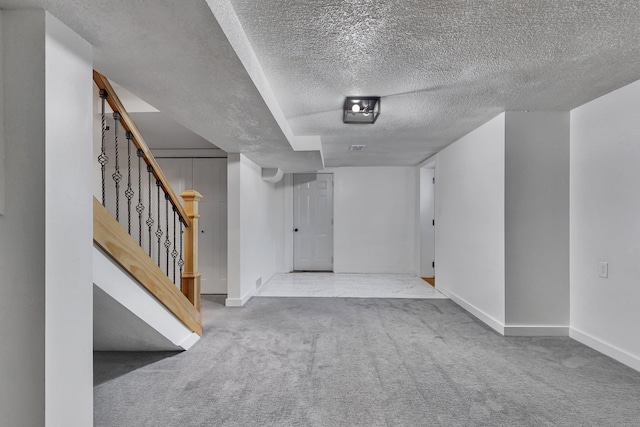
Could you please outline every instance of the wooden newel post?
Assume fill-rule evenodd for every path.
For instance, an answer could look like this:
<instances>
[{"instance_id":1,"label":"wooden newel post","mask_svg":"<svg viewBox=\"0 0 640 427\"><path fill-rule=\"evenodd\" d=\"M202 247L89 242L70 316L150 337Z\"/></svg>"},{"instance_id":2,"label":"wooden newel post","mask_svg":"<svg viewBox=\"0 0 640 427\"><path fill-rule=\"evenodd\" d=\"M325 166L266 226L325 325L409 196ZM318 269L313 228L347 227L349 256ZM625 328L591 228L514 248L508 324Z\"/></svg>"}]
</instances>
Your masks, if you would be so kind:
<instances>
[{"instance_id":1,"label":"wooden newel post","mask_svg":"<svg viewBox=\"0 0 640 427\"><path fill-rule=\"evenodd\" d=\"M198 219L200 216L198 212L198 202L204 197L195 190L187 190L180 194L185 203L185 210L191 222L191 226L183 228L185 237L184 244L184 252L185 252L183 273L181 281L181 288L182 292L199 312L201 308L200 293L200 283L201 275L198 269Z\"/></svg>"}]
</instances>

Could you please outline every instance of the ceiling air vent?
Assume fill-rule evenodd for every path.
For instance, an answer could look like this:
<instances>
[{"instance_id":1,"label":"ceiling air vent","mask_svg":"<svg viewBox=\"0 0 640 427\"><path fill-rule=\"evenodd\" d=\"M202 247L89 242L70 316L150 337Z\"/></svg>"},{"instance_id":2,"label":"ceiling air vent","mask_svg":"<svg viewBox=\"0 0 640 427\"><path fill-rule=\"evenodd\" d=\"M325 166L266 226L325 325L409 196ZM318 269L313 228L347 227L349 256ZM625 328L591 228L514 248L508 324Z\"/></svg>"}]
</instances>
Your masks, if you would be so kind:
<instances>
[{"instance_id":1,"label":"ceiling air vent","mask_svg":"<svg viewBox=\"0 0 640 427\"><path fill-rule=\"evenodd\" d=\"M366 146L367 145L352 145L349 147L349 151L357 152L361 152L365 150Z\"/></svg>"}]
</instances>

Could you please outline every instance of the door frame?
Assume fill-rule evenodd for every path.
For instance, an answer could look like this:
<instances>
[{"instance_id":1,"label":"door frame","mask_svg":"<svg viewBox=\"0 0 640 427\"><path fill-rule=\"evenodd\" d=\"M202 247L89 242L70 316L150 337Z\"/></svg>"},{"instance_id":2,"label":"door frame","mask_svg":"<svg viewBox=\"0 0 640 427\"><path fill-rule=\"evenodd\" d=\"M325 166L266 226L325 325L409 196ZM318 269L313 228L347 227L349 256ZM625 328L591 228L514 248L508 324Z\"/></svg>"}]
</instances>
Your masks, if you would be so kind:
<instances>
[{"instance_id":1,"label":"door frame","mask_svg":"<svg viewBox=\"0 0 640 427\"><path fill-rule=\"evenodd\" d=\"M419 253L419 260L417 268L421 277L435 277L436 248L435 241L435 237L437 230L435 222L436 212L436 199L435 194L437 190L436 181L436 171L437 165L434 157L426 160L417 166L418 170L418 219L419 226L418 231ZM423 200L422 173L423 169L428 169L433 170L433 183L428 183L432 190L431 201L431 206L428 208L433 210L431 218L423 218L421 209ZM422 268L425 255L432 255L434 265L432 268L433 274L428 274ZM423 235L424 229L432 227L432 234L429 243L423 241ZM431 247L427 249L423 246L427 243Z\"/></svg>"}]
</instances>

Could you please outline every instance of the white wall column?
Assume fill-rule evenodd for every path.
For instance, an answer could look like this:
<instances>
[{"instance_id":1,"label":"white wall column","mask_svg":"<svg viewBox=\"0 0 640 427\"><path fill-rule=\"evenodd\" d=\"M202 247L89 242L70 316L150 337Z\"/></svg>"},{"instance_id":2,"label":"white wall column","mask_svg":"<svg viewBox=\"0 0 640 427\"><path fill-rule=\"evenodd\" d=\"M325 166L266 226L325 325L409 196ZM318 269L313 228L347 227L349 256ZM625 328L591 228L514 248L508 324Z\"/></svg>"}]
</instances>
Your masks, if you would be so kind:
<instances>
[{"instance_id":1,"label":"white wall column","mask_svg":"<svg viewBox=\"0 0 640 427\"><path fill-rule=\"evenodd\" d=\"M277 272L284 272L286 268L284 259L285 245L284 225L285 221L284 182L273 183L265 182L262 178L262 169L242 154L229 154L228 159L228 293L226 306L242 306L253 296L261 285L265 283Z\"/></svg>"},{"instance_id":2,"label":"white wall column","mask_svg":"<svg viewBox=\"0 0 640 427\"><path fill-rule=\"evenodd\" d=\"M236 153L229 153L227 159L227 207L228 211L227 252L228 259L227 284L227 299L237 300L241 298L241 286L240 282L241 270L241 245L240 196L240 154Z\"/></svg>"},{"instance_id":3,"label":"white wall column","mask_svg":"<svg viewBox=\"0 0 640 427\"><path fill-rule=\"evenodd\" d=\"M569 328L569 112L506 112L455 142L437 155L436 176L436 273L438 289L499 332L508 335L568 335Z\"/></svg>"},{"instance_id":4,"label":"white wall column","mask_svg":"<svg viewBox=\"0 0 640 427\"><path fill-rule=\"evenodd\" d=\"M92 231L92 121L92 49L90 45L43 10L2 11L2 76L4 106L5 133L5 215L0 217L0 267L3 282L0 291L0 339L4 344L0 359L0 425L88 426L93 422L92 337L92 269L91 265Z\"/></svg>"},{"instance_id":5,"label":"white wall column","mask_svg":"<svg viewBox=\"0 0 640 427\"><path fill-rule=\"evenodd\" d=\"M569 112L507 112L505 124L505 294L505 335L567 335L569 323Z\"/></svg>"}]
</instances>

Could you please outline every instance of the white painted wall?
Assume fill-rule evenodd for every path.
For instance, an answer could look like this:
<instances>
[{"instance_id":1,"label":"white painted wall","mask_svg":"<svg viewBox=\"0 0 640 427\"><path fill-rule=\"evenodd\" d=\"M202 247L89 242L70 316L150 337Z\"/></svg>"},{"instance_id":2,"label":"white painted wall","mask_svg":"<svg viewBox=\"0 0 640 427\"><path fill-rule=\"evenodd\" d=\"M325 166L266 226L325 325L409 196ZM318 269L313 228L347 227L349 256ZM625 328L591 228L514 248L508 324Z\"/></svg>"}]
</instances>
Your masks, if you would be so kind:
<instances>
[{"instance_id":1,"label":"white painted wall","mask_svg":"<svg viewBox=\"0 0 640 427\"><path fill-rule=\"evenodd\" d=\"M403 273L418 274L417 258L418 250L418 172L415 167L343 167L324 170L334 174L334 272L339 273Z\"/></svg>"},{"instance_id":2,"label":"white painted wall","mask_svg":"<svg viewBox=\"0 0 640 427\"><path fill-rule=\"evenodd\" d=\"M487 123L454 143L439 153L436 160L436 263L437 288L462 306L494 328L501 331L505 320L505 234L504 230L505 126L505 115L501 114Z\"/></svg>"},{"instance_id":3,"label":"white painted wall","mask_svg":"<svg viewBox=\"0 0 640 427\"><path fill-rule=\"evenodd\" d=\"M418 170L414 167L345 167L343 168L327 168L321 173L332 173L334 177L334 273L398 273L419 274L419 217ZM284 263L285 271L293 271L293 195L292 174L286 174L284 178L285 186L285 242Z\"/></svg>"},{"instance_id":4,"label":"white painted wall","mask_svg":"<svg viewBox=\"0 0 640 427\"><path fill-rule=\"evenodd\" d=\"M94 351L174 351L188 349L201 338L188 328L152 294L140 284L126 271L94 244L93 251L93 292L94 298L93 345Z\"/></svg>"},{"instance_id":5,"label":"white painted wall","mask_svg":"<svg viewBox=\"0 0 640 427\"><path fill-rule=\"evenodd\" d=\"M435 227L432 222L435 218L435 186L433 182L435 175L435 169L432 167L425 167L419 169L420 181L420 277L434 277L434 269L432 264L435 260Z\"/></svg>"},{"instance_id":6,"label":"white painted wall","mask_svg":"<svg viewBox=\"0 0 640 427\"><path fill-rule=\"evenodd\" d=\"M92 424L92 320L91 255L92 234L91 89L92 47L43 10L2 11L3 72L4 104L13 107L4 111L6 150L6 214L0 218L0 268L2 275L0 290L0 340L6 344L0 354L0 425L45 425L56 426L86 426Z\"/></svg>"},{"instance_id":7,"label":"white painted wall","mask_svg":"<svg viewBox=\"0 0 640 427\"><path fill-rule=\"evenodd\" d=\"M505 323L511 328L504 333L526 333L548 335L567 335L569 322L569 112L506 112L505 117L506 150L505 155L505 269L506 278Z\"/></svg>"},{"instance_id":8,"label":"white painted wall","mask_svg":"<svg viewBox=\"0 0 640 427\"><path fill-rule=\"evenodd\" d=\"M637 330L640 323L640 287L638 283L640 276L640 166L640 146L638 139L640 132L640 80L571 111L571 187L571 236L570 240L571 260L570 278L571 336L635 368L640 370L640 335ZM599 262L609 262L609 278L599 278Z\"/></svg>"},{"instance_id":9,"label":"white painted wall","mask_svg":"<svg viewBox=\"0 0 640 427\"><path fill-rule=\"evenodd\" d=\"M227 248L228 266L227 298L226 305L232 305L240 306L247 302L242 300L241 277L241 220L240 216L241 208L241 199L240 153L229 153L227 159L227 207L228 211L227 216ZM229 298L234 298L230 302Z\"/></svg>"},{"instance_id":10,"label":"white painted wall","mask_svg":"<svg viewBox=\"0 0 640 427\"><path fill-rule=\"evenodd\" d=\"M225 303L229 306L242 306L256 292L257 283L265 283L277 272L285 271L284 253L285 249L284 240L284 182L273 184L262 181L261 168L242 154L229 154L227 167L228 179L228 297Z\"/></svg>"},{"instance_id":11,"label":"white painted wall","mask_svg":"<svg viewBox=\"0 0 640 427\"><path fill-rule=\"evenodd\" d=\"M2 31L4 104L13 106L5 111L5 154L6 202L5 215L0 217L0 339L3 344L0 361L0 424L42 426L45 420L45 236L45 61L45 31L43 11L2 11Z\"/></svg>"},{"instance_id":12,"label":"white painted wall","mask_svg":"<svg viewBox=\"0 0 640 427\"><path fill-rule=\"evenodd\" d=\"M45 381L47 426L87 426L93 421L92 398L93 383L92 332L92 290L90 285L92 278L91 250L93 230L92 215L92 175L93 171L92 148L92 77L93 58L91 45L47 13L46 18L46 153L45 198L46 220L46 376Z\"/></svg>"}]
</instances>

